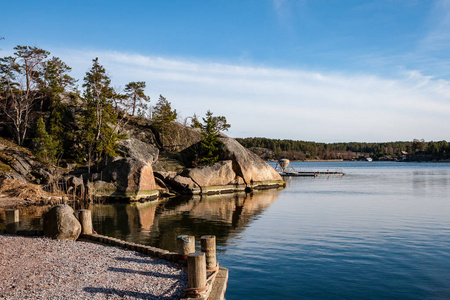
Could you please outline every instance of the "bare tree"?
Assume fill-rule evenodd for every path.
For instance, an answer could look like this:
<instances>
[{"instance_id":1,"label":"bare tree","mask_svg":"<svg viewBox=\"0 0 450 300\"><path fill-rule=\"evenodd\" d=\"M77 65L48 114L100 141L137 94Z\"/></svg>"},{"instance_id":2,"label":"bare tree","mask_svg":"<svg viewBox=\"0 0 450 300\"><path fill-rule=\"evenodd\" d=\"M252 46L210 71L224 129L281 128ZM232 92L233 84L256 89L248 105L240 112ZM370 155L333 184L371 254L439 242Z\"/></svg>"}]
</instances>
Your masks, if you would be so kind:
<instances>
[{"instance_id":1,"label":"bare tree","mask_svg":"<svg viewBox=\"0 0 450 300\"><path fill-rule=\"evenodd\" d=\"M34 103L38 98L38 79L42 71L43 62L50 53L37 47L21 46L16 46L14 56L5 57L0 59L0 76L1 98L2 121L7 122L12 124L13 134L18 144L22 146L31 122L31 114Z\"/></svg>"}]
</instances>

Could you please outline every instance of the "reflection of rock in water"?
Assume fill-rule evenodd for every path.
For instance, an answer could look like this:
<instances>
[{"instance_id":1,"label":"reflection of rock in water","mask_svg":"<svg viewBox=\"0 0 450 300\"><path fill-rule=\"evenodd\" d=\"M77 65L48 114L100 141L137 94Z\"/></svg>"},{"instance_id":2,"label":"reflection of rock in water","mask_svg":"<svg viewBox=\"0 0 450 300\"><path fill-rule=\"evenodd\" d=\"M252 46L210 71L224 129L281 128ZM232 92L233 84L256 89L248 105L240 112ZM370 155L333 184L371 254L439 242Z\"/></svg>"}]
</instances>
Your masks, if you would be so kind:
<instances>
[{"instance_id":1,"label":"reflection of rock in water","mask_svg":"<svg viewBox=\"0 0 450 300\"><path fill-rule=\"evenodd\" d=\"M188 201L180 201L176 206L177 199L172 199L159 207L156 212L155 223L152 228L151 237L151 243L158 247L171 250L176 250L175 241L177 236L183 234L195 235L198 239L201 235L205 235L209 234L216 235L218 245L226 243L227 239L234 236L238 232L242 231L253 218L263 212L267 207L271 205L278 195L276 192L259 192L261 193L243 194L220 195L204 197L195 197Z\"/></svg>"},{"instance_id":2,"label":"reflection of rock in water","mask_svg":"<svg viewBox=\"0 0 450 300\"><path fill-rule=\"evenodd\" d=\"M155 214L158 203L156 200L152 202L142 203L135 203L131 204L126 207L126 211L128 216L128 221L131 227L135 227L136 226L143 229L149 229L153 226L155 218Z\"/></svg>"},{"instance_id":3,"label":"reflection of rock in water","mask_svg":"<svg viewBox=\"0 0 450 300\"><path fill-rule=\"evenodd\" d=\"M125 204L121 203L92 205L94 230L102 234L136 242L147 244L174 251L176 247L176 237L183 234L195 235L198 241L201 235L216 235L218 246L222 245L237 233L245 229L249 222L271 205L278 195L277 191L266 191L249 194L235 194L188 198L179 197L166 200L144 203ZM21 229L42 229L42 214L50 209L50 207L31 207L25 210L20 209ZM0 212L1 225L4 226L4 212Z\"/></svg>"},{"instance_id":4,"label":"reflection of rock in water","mask_svg":"<svg viewBox=\"0 0 450 300\"><path fill-rule=\"evenodd\" d=\"M245 225L253 215L261 213L266 208L275 200L278 194L269 192L261 192L263 193L243 194L239 194L227 196L220 195L203 198L199 201L194 201L190 214L193 218L226 223L236 227Z\"/></svg>"}]
</instances>

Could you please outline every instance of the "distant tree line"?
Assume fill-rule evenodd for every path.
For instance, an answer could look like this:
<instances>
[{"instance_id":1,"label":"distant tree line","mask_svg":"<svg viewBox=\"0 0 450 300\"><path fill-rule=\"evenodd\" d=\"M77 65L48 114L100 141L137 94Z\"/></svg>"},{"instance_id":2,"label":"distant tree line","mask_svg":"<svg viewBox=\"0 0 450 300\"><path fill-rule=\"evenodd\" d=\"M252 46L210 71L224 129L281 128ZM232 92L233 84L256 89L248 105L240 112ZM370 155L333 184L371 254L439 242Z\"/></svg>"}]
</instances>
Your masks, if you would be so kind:
<instances>
[{"instance_id":1,"label":"distant tree line","mask_svg":"<svg viewBox=\"0 0 450 300\"><path fill-rule=\"evenodd\" d=\"M287 140L273 139L256 137L254 138L239 138L237 139L243 146L252 150L266 160L273 159L287 158L293 160L329 159L360 160L370 157L376 160L437 161L450 159L450 145L447 141L429 142L416 139L410 142L403 142L363 143L358 142L338 143L320 143L304 141Z\"/></svg>"},{"instance_id":2,"label":"distant tree line","mask_svg":"<svg viewBox=\"0 0 450 300\"><path fill-rule=\"evenodd\" d=\"M58 57L50 57L50 52L37 47L23 46L16 46L14 55L0 58L0 132L2 137L9 137L21 146L27 146L33 149L37 157L48 164L57 164L63 159L90 166L116 155L118 141L122 138L121 129L128 124L131 118L139 118L152 117L149 111L150 97L145 94L146 83L144 81L128 82L123 90L114 89L106 70L99 62L98 58L92 59L92 66L83 79L82 90L78 90L77 80L69 75L71 68ZM215 149L219 142L213 138L218 130L225 130L229 127L224 117L214 117L210 113L208 126L200 126L198 121L195 125L205 133L202 163L212 163L214 159L214 151L208 151L208 147ZM177 119L177 112L162 94L153 109L152 127L163 134L172 129L171 123ZM217 118L222 122L214 123Z\"/></svg>"}]
</instances>

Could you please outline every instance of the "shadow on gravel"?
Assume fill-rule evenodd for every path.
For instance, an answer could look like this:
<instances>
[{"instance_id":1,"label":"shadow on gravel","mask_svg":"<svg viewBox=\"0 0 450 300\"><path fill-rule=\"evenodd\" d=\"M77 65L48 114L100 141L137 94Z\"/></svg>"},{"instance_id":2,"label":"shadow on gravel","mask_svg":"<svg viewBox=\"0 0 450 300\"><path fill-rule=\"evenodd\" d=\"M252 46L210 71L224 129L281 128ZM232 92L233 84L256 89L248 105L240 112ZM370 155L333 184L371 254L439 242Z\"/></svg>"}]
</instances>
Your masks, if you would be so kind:
<instances>
[{"instance_id":1,"label":"shadow on gravel","mask_svg":"<svg viewBox=\"0 0 450 300\"><path fill-rule=\"evenodd\" d=\"M137 274L147 276L159 277L164 278L171 278L181 280L183 276L179 275L165 274L149 271L140 271L123 268L108 267L108 271L117 272L119 272L131 274Z\"/></svg>"},{"instance_id":2,"label":"shadow on gravel","mask_svg":"<svg viewBox=\"0 0 450 300\"><path fill-rule=\"evenodd\" d=\"M117 257L114 259L121 261L129 262L142 263L152 263L150 264L155 265L162 264L157 262L156 258L146 257L148 258L135 258L121 257Z\"/></svg>"},{"instance_id":3,"label":"shadow on gravel","mask_svg":"<svg viewBox=\"0 0 450 300\"><path fill-rule=\"evenodd\" d=\"M90 287L87 287L83 288L84 291L93 294L100 294L98 293L104 294L110 296L131 297L135 299L145 299L166 300L172 300L175 298L171 297L163 296L159 296L148 293L143 293L131 291L115 289L111 288L100 288Z\"/></svg>"}]
</instances>

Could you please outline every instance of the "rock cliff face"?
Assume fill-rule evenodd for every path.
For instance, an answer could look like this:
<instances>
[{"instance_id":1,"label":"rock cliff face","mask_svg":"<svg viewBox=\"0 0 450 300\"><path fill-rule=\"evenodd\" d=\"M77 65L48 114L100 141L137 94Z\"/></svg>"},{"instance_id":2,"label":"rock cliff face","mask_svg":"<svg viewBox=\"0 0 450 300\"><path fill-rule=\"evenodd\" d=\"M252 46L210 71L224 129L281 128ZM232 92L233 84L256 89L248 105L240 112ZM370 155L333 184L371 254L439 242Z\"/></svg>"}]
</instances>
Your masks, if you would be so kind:
<instances>
[{"instance_id":1,"label":"rock cliff face","mask_svg":"<svg viewBox=\"0 0 450 300\"><path fill-rule=\"evenodd\" d=\"M99 173L92 177L93 181L88 183L88 190L90 194L96 197L103 197L126 198L130 200L150 199L158 197L158 193L156 185L151 162L147 162L130 158L121 158L109 164Z\"/></svg>"},{"instance_id":2,"label":"rock cliff face","mask_svg":"<svg viewBox=\"0 0 450 300\"><path fill-rule=\"evenodd\" d=\"M176 123L174 132L162 138L164 146L152 144L153 138L146 142L145 137L150 134L143 135L134 130L134 134L140 135L139 139L129 136L129 138L120 142L119 151L122 156L105 166L97 173L89 177L88 192L95 197L104 197L125 198L131 200L150 199L155 198L162 192L167 192L183 194L213 194L283 187L285 184L281 177L278 173L255 154L245 148L235 140L224 135L220 135L219 139L222 144L220 151L220 160L213 165L190 168L184 167L189 159L189 154L193 154L202 138L200 131ZM153 165L157 165L157 171L153 172ZM181 150L183 154L179 154Z\"/></svg>"},{"instance_id":3,"label":"rock cliff face","mask_svg":"<svg viewBox=\"0 0 450 300\"><path fill-rule=\"evenodd\" d=\"M54 180L54 176L59 176L62 172L61 170L51 166L47 166L40 162L32 155L31 151L26 148L18 146L15 144L0 137L0 177L13 178L22 182L30 182L38 184L46 184Z\"/></svg>"},{"instance_id":4,"label":"rock cliff face","mask_svg":"<svg viewBox=\"0 0 450 300\"><path fill-rule=\"evenodd\" d=\"M132 201L143 199L152 199L158 197L158 191L153 173L152 165L158 160L159 150L154 145L146 143L134 138L130 138L119 142L119 152L126 157L117 157L110 163L105 166L98 172L89 177L90 180L87 185L89 194L95 197L104 197L125 198Z\"/></svg>"}]
</instances>

